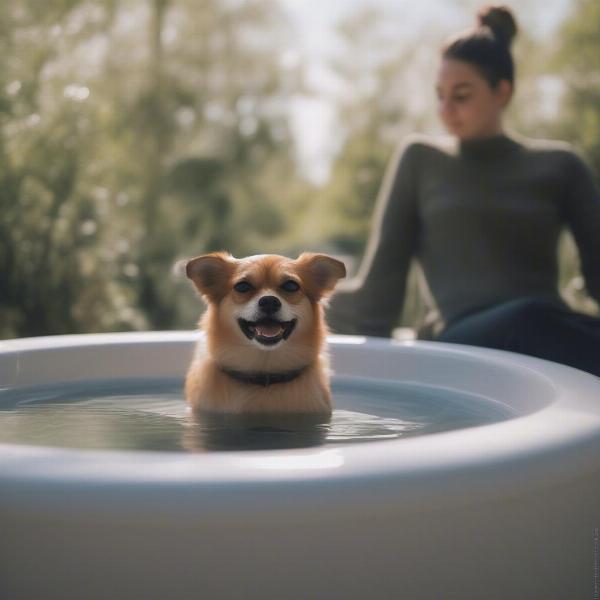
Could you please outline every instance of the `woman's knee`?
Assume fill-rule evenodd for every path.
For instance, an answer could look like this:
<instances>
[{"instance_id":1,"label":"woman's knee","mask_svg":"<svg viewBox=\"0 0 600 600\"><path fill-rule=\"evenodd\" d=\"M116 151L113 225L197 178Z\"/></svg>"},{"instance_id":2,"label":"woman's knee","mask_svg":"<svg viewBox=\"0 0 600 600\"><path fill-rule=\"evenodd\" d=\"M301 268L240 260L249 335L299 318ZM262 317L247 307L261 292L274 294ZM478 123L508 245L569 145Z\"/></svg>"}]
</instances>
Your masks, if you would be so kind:
<instances>
[{"instance_id":1,"label":"woman's knee","mask_svg":"<svg viewBox=\"0 0 600 600\"><path fill-rule=\"evenodd\" d=\"M549 325L564 309L556 302L534 298L523 298L510 301L495 308L499 321L506 326L510 326L518 329L522 327L529 328L534 327L538 325L544 327Z\"/></svg>"},{"instance_id":2,"label":"woman's knee","mask_svg":"<svg viewBox=\"0 0 600 600\"><path fill-rule=\"evenodd\" d=\"M556 311L560 310L560 306L553 302L532 298L522 298L501 304L466 318L451 326L439 336L437 340L453 343L462 343L512 350L519 345L519 339L524 336L529 337L537 331L542 331L552 326L552 322L556 317Z\"/></svg>"}]
</instances>

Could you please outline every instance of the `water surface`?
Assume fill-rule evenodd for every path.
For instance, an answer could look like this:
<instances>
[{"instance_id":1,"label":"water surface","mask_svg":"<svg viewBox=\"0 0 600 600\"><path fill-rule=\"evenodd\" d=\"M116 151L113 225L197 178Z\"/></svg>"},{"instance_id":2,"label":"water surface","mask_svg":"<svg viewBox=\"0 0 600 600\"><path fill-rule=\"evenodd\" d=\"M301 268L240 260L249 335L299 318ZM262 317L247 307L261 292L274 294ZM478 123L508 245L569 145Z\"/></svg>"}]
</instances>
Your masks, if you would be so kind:
<instances>
[{"instance_id":1,"label":"water surface","mask_svg":"<svg viewBox=\"0 0 600 600\"><path fill-rule=\"evenodd\" d=\"M508 407L491 400L451 390L406 382L393 382L351 377L333 377L332 384L334 411L330 420L274 417L255 417L242 419L227 417L195 417L183 399L182 380L119 380L30 387L17 390L0 390L0 443L10 443L82 449L167 451L180 452L202 452L218 450L251 450L359 443L429 434L498 422L514 416Z\"/></svg>"}]
</instances>

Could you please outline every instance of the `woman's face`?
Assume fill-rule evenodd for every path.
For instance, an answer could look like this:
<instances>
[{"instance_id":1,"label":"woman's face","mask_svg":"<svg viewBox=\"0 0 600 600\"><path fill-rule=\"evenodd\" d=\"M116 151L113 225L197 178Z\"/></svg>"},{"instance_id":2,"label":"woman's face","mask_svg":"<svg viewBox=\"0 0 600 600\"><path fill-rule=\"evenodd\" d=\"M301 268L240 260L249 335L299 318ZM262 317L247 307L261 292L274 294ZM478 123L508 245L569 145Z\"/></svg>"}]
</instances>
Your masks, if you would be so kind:
<instances>
[{"instance_id":1,"label":"woman's face","mask_svg":"<svg viewBox=\"0 0 600 600\"><path fill-rule=\"evenodd\" d=\"M512 86L508 80L501 80L494 91L490 85L479 73L475 68L465 61L444 58L441 62L437 77L436 90L438 101L438 113L444 125L450 133L462 139L485 137L497 134L502 132L501 114L509 101L512 94Z\"/></svg>"}]
</instances>

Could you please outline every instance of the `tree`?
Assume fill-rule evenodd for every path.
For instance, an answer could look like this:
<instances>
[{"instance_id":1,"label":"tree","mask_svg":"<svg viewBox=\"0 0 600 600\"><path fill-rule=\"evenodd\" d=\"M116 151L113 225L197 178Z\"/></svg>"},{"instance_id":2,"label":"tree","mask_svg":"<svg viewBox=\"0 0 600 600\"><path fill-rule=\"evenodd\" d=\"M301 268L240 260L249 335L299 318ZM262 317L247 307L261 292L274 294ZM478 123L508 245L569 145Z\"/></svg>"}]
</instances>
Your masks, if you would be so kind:
<instances>
[{"instance_id":1,"label":"tree","mask_svg":"<svg viewBox=\"0 0 600 600\"><path fill-rule=\"evenodd\" d=\"M396 17L368 8L350 16L339 24L338 31L342 42L340 54L333 62L333 67L343 85L343 91L338 102L339 121L338 130L342 132L340 149L334 160L330 179L320 194L319 210L325 212L325 217L320 215L321 231L334 251L352 258L354 269L359 265L370 231L374 205L384 172L393 150L407 133L427 129L432 120L430 104L422 102L422 98L433 95L433 84L423 77L422 72L433 73L435 40L440 33L433 27L426 33L418 32L419 38L405 29ZM426 309L418 291L419 281L419 268L414 264L409 276L402 321L411 324L422 317Z\"/></svg>"},{"instance_id":2,"label":"tree","mask_svg":"<svg viewBox=\"0 0 600 600\"><path fill-rule=\"evenodd\" d=\"M49 0L42 5L35 0L0 6L0 335L7 336L192 325L170 274L175 259L219 248L244 253L257 246L261 237L286 230L289 215L281 201L281 188L294 185L295 167L285 101L299 84L300 73L281 64L276 47L285 39L286 23L273 0L226 1L142 0L120 3L111 0ZM189 178L190 167L199 171Z\"/></svg>"},{"instance_id":3,"label":"tree","mask_svg":"<svg viewBox=\"0 0 600 600\"><path fill-rule=\"evenodd\" d=\"M552 57L556 69L565 83L565 89L560 110L561 118L557 123L557 134L575 143L585 155L598 177L600 177L600 4L594 0L574 0L570 13L560 28L556 50Z\"/></svg>"},{"instance_id":4,"label":"tree","mask_svg":"<svg viewBox=\"0 0 600 600\"><path fill-rule=\"evenodd\" d=\"M92 124L98 105L88 100L89 88L73 81L65 68L59 68L59 57L101 32L106 24L105 18L91 18L84 2L51 0L43 5L34 1L2 5L0 19L2 23L0 73L0 336L75 332L103 326L108 320L118 328L121 293L111 280L111 270L103 255L95 251L104 231L98 218L106 198L98 191L90 161L97 138Z\"/></svg>"}]
</instances>

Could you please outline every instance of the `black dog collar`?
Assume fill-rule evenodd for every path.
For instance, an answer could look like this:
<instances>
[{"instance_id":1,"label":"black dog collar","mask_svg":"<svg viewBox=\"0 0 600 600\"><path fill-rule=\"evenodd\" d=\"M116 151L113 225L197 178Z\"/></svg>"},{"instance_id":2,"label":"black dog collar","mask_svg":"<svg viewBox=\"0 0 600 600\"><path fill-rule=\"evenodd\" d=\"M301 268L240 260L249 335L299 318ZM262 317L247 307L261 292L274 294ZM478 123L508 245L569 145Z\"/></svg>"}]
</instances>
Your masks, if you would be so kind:
<instances>
[{"instance_id":1,"label":"black dog collar","mask_svg":"<svg viewBox=\"0 0 600 600\"><path fill-rule=\"evenodd\" d=\"M271 372L246 372L234 370L219 365L219 369L233 379L242 383L258 385L266 387L272 384L283 383L287 383L297 378L308 367L304 366L299 369L291 371L270 373Z\"/></svg>"}]
</instances>

